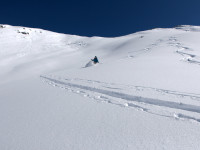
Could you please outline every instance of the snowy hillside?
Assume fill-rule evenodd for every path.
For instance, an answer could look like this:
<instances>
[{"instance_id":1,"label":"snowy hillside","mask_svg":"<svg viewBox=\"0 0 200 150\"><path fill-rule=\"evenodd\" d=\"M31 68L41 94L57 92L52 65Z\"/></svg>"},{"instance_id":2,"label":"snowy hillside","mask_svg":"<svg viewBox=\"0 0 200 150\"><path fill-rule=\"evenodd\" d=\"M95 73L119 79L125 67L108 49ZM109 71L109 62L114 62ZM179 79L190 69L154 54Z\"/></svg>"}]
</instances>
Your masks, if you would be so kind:
<instances>
[{"instance_id":1,"label":"snowy hillside","mask_svg":"<svg viewBox=\"0 0 200 150\"><path fill-rule=\"evenodd\" d=\"M61 150L72 149L90 150L99 149L110 150L157 149L178 150L199 149L200 133L198 132L200 128L200 86L199 82L200 72L200 27L196 26L180 26L175 28L163 29L156 29L139 32L125 36L113 38L93 37L83 37L56 33L40 29L36 29L23 27L16 27L8 25L0 25L0 130L0 149L5 150L17 149L24 150L53 150L57 149ZM94 56L98 57L100 64L93 65L90 61Z\"/></svg>"}]
</instances>

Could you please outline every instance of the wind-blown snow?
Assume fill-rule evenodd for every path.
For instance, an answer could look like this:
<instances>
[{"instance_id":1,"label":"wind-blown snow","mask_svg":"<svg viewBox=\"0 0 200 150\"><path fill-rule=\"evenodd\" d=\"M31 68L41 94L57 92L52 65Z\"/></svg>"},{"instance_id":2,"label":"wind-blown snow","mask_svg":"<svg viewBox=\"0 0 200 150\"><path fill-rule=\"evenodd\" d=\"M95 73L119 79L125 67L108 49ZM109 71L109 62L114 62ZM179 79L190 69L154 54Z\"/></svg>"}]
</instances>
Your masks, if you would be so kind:
<instances>
[{"instance_id":1,"label":"wind-blown snow","mask_svg":"<svg viewBox=\"0 0 200 150\"><path fill-rule=\"evenodd\" d=\"M198 132L200 128L200 86L199 82L200 72L200 46L199 42L200 34L200 27L196 26L189 26L185 25L174 28L162 29L155 29L136 33L125 36L113 38L93 37L85 37L55 33L46 30L21 27L16 27L8 25L0 25L0 137L0 149L41 150L46 149L50 150L83 149L87 150L102 149L112 150L131 149L150 149L154 150L167 149L173 150L182 149L199 149L200 133ZM101 63L95 65L89 61L96 55Z\"/></svg>"}]
</instances>

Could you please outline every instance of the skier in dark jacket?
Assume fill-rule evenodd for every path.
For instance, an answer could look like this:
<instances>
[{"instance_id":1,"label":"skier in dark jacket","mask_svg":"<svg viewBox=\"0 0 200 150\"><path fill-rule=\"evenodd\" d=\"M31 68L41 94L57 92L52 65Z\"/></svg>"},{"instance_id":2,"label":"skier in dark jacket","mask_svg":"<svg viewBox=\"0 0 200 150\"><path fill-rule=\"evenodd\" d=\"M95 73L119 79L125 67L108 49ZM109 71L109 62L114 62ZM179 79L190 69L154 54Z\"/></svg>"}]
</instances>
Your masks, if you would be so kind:
<instances>
[{"instance_id":1,"label":"skier in dark jacket","mask_svg":"<svg viewBox=\"0 0 200 150\"><path fill-rule=\"evenodd\" d=\"M97 56L95 56L94 59L90 59L95 63L93 64L99 63Z\"/></svg>"}]
</instances>

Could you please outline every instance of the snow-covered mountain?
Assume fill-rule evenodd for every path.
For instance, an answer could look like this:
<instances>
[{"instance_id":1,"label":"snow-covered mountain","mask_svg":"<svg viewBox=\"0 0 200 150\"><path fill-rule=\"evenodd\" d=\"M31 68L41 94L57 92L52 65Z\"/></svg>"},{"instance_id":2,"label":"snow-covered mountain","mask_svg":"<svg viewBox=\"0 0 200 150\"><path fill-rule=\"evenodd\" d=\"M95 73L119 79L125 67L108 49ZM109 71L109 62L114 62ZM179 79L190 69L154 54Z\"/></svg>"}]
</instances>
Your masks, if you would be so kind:
<instances>
[{"instance_id":1,"label":"snow-covered mountain","mask_svg":"<svg viewBox=\"0 0 200 150\"><path fill-rule=\"evenodd\" d=\"M16 27L8 25L0 25L0 130L0 149L5 150L17 149L24 150L42 150L46 149L50 150L83 149L87 150L102 149L111 150L132 149L150 149L154 150L167 149L173 150L182 149L199 149L200 145L200 133L198 132L200 128L200 86L199 82L200 72L200 27L188 25L165 29L156 29L139 32L125 36L113 38L93 37L84 37L73 35L60 34L40 29L36 29L23 27ZM90 61L94 56L98 57L100 64L93 65Z\"/></svg>"}]
</instances>

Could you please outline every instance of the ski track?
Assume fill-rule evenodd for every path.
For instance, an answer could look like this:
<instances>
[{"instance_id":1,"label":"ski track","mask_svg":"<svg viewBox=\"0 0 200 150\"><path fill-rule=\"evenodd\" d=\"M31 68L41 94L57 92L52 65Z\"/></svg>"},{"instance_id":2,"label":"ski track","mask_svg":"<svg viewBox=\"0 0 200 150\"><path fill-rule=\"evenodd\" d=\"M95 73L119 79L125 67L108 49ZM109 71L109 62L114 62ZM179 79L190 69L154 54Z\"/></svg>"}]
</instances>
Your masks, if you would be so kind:
<instances>
[{"instance_id":1,"label":"ski track","mask_svg":"<svg viewBox=\"0 0 200 150\"><path fill-rule=\"evenodd\" d=\"M186 93L182 92L174 91L163 89L154 88L150 87L139 86L127 85L122 84L110 83L102 82L94 80L88 80L76 78L74 79L73 80L75 80L90 84L92 83L92 84L96 83L101 85L99 86L109 89L118 90L131 89L135 89L136 91L151 90L157 92L161 94L165 94L178 96L182 98L186 97L190 97L188 98L195 100L200 101L200 94L190 93ZM68 79L67 79L64 80L70 81L72 81ZM113 86L115 87L112 87Z\"/></svg>"},{"instance_id":2,"label":"ski track","mask_svg":"<svg viewBox=\"0 0 200 150\"><path fill-rule=\"evenodd\" d=\"M135 58L137 56L142 54L151 50L155 47L161 44L163 41L164 40L160 39L156 41L154 41L156 42L151 44L147 47L139 50L131 51L129 51L128 54L127 58Z\"/></svg>"},{"instance_id":3,"label":"ski track","mask_svg":"<svg viewBox=\"0 0 200 150\"><path fill-rule=\"evenodd\" d=\"M162 100L150 98L140 97L142 96L136 96L128 94L121 92L112 91L113 88L107 87L110 90L98 88L95 87L78 84L70 83L70 81L78 80L83 81L85 80L83 79L65 79L62 82L62 78L55 79L55 76L54 78L45 76L40 76L44 81L54 86L57 86L63 89L67 89L67 90L78 94L82 94L84 97L88 97L92 99L94 99L98 101L103 102L114 104L123 107L131 107L136 109L142 111L161 116L168 117L172 117L176 119L183 120L189 120L197 122L200 122L200 119L179 113L179 114L174 113L174 115L173 116L164 114L156 113L144 107L134 104L135 103L147 105L153 105L159 107L164 107L171 108L177 110L188 111L186 112L200 113L200 106L198 106L187 104L181 103ZM173 91L163 90L159 89L159 90L164 91L170 92L173 94L181 95L180 93ZM185 96L189 96L193 97L200 98L195 95L183 94ZM87 80L86 81L97 83L103 83L99 81ZM102 94L104 95L93 96L96 94L94 93L98 94ZM137 86L137 87L142 88L144 87L141 87ZM158 90L158 89L153 88L155 89L153 90ZM109 84L104 82L103 82L105 84ZM115 89L119 89L121 88L117 88Z\"/></svg>"},{"instance_id":4,"label":"ski track","mask_svg":"<svg viewBox=\"0 0 200 150\"><path fill-rule=\"evenodd\" d=\"M197 119L197 118L186 115L180 113L176 114L175 112L174 117L175 119L182 120L188 120L194 122L194 121L199 122L200 122L200 119Z\"/></svg>"},{"instance_id":5,"label":"ski track","mask_svg":"<svg viewBox=\"0 0 200 150\"><path fill-rule=\"evenodd\" d=\"M199 56L192 54L188 53L188 52L189 51L193 50L191 48L184 46L183 45L183 44L178 41L176 37L170 37L169 39L169 43L167 44L171 44L169 45L174 46L178 48L179 49L175 52L183 56L184 57L183 60L188 62L200 65L200 56ZM184 51L187 51L187 52L182 52Z\"/></svg>"}]
</instances>

